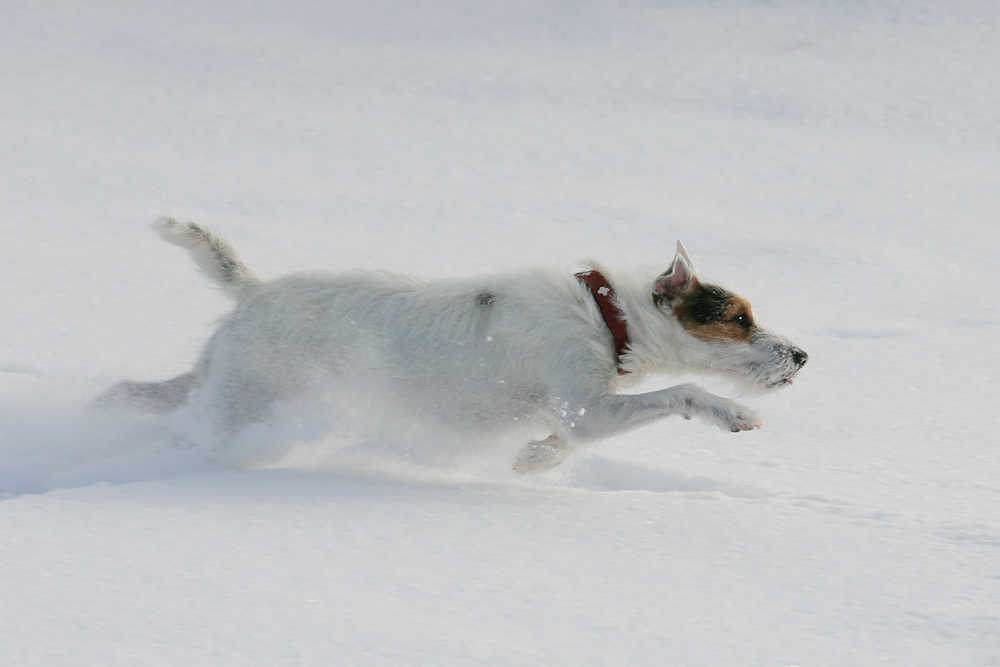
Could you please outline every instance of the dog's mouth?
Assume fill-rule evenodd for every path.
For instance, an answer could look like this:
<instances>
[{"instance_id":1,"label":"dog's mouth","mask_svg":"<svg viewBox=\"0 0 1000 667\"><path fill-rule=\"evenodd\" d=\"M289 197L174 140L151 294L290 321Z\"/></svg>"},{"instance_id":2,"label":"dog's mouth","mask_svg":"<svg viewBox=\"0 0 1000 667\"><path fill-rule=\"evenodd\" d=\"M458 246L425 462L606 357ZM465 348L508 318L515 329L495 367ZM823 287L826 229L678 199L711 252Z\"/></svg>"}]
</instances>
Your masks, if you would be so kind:
<instances>
[{"instance_id":1,"label":"dog's mouth","mask_svg":"<svg viewBox=\"0 0 1000 667\"><path fill-rule=\"evenodd\" d=\"M806 362L808 357L803 351L786 342L774 344L771 336L761 335L760 341L750 350L751 354L749 359L744 360L740 370L747 375L747 379L754 386L765 391L772 391L793 385L795 379Z\"/></svg>"}]
</instances>

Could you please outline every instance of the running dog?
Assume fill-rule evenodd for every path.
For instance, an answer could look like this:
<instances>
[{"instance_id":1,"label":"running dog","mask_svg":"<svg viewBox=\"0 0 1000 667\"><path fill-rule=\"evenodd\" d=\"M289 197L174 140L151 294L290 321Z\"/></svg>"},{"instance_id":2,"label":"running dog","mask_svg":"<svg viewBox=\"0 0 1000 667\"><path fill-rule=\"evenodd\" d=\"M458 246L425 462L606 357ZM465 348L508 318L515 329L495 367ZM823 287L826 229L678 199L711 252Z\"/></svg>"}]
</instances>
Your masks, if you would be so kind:
<instances>
[{"instance_id":1,"label":"running dog","mask_svg":"<svg viewBox=\"0 0 1000 667\"><path fill-rule=\"evenodd\" d=\"M216 232L194 223L162 218L153 225L166 241L188 249L198 267L236 300L236 306L208 342L191 372L159 383L120 382L99 400L103 403L130 402L152 411L169 412L190 402L209 414L220 447L250 424L265 419L274 403L318 396L339 379L373 377L383 379L373 400L386 400L453 425L483 431L530 427L539 439L527 442L512 465L520 473L542 473L560 464L580 444L603 439L668 416L698 417L734 433L761 426L757 412L688 383L642 394L622 394L617 391L653 372L720 374L755 388L772 389L789 385L809 357L785 338L757 325L748 300L728 290L699 281L689 255L680 241L670 267L661 276L614 270L594 263L580 273L538 269L484 277L430 281L389 272L297 273L266 282L247 266L231 243Z\"/></svg>"}]
</instances>

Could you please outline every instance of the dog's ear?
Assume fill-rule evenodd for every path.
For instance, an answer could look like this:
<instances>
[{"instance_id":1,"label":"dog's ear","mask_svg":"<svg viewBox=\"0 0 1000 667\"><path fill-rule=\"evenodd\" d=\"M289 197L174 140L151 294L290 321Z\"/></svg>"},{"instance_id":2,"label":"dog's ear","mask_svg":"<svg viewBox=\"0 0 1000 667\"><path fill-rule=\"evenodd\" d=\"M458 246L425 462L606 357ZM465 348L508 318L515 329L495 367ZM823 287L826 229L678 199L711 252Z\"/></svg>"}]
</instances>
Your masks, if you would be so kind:
<instances>
[{"instance_id":1,"label":"dog's ear","mask_svg":"<svg viewBox=\"0 0 1000 667\"><path fill-rule=\"evenodd\" d=\"M684 258L689 264L693 271L695 270L695 265L682 241L678 238L676 246L676 254Z\"/></svg>"},{"instance_id":2,"label":"dog's ear","mask_svg":"<svg viewBox=\"0 0 1000 667\"><path fill-rule=\"evenodd\" d=\"M654 295L657 299L673 307L693 291L698 284L693 263L682 242L678 240L677 245L677 252L669 269L657 279L654 285Z\"/></svg>"}]
</instances>

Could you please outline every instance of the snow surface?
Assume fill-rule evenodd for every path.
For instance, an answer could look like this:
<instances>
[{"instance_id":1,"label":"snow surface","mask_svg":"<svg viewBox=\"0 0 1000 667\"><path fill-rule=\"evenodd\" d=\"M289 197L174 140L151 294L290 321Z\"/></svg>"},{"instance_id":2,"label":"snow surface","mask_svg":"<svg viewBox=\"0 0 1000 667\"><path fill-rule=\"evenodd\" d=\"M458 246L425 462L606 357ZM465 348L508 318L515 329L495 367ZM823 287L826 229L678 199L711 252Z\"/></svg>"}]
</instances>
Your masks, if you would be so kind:
<instances>
[{"instance_id":1,"label":"snow surface","mask_svg":"<svg viewBox=\"0 0 1000 667\"><path fill-rule=\"evenodd\" d=\"M996 423L1000 370L1000 225L1000 10L994 2L464 1L13 0L0 6L0 201L4 202L0 349L0 665L674 665L687 666L1000 665L1000 462ZM186 217L224 230L265 277L301 269L390 268L433 276L463 275L498 267L585 260L665 266L680 236L706 274L741 287L766 323L796 340L812 357L794 388L749 403L764 410L765 429L734 436L681 420L666 421L605 442L543 479L517 479L489 446L440 459L426 435L346 445L322 433L320 418L288 418L260 437L304 443L277 468L224 470L171 445L169 421L87 409L87 402L119 378L159 379L184 371L229 303L147 225L162 213Z\"/></svg>"}]
</instances>

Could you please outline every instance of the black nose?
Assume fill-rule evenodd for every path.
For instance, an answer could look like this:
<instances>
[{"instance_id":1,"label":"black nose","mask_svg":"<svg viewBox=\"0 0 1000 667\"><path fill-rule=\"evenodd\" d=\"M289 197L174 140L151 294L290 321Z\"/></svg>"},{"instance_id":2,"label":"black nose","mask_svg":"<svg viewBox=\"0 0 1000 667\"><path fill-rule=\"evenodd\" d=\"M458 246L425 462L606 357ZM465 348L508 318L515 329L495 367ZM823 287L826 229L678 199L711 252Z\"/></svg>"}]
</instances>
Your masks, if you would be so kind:
<instances>
[{"instance_id":1,"label":"black nose","mask_svg":"<svg viewBox=\"0 0 1000 667\"><path fill-rule=\"evenodd\" d=\"M790 352L792 360L800 367L804 365L808 360L808 354L800 348L792 347Z\"/></svg>"}]
</instances>

